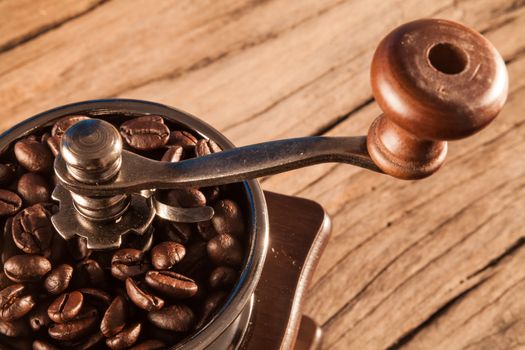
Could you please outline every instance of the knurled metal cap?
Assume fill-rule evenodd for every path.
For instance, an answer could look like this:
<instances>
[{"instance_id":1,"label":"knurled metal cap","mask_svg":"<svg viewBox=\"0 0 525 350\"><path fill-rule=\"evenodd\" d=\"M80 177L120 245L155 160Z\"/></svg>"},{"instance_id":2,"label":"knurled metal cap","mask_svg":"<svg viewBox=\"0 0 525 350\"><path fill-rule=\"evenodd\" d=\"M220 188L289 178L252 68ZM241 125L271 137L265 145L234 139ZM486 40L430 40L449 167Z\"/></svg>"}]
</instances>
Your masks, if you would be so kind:
<instances>
[{"instance_id":1,"label":"knurled metal cap","mask_svg":"<svg viewBox=\"0 0 525 350\"><path fill-rule=\"evenodd\" d=\"M69 171L70 175L80 182L89 183L95 183L108 181L119 172L121 164L121 157L123 145L121 137L117 129L111 124L105 121L98 119L87 119L79 122L68 128L63 137L60 151Z\"/></svg>"}]
</instances>

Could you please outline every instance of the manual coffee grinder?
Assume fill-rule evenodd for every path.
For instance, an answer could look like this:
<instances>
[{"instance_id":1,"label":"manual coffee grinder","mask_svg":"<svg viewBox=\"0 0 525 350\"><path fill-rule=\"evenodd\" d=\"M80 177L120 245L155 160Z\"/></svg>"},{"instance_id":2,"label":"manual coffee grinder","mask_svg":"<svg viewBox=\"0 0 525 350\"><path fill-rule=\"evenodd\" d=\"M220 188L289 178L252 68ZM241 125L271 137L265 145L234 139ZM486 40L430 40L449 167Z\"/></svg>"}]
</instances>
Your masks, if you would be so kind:
<instances>
[{"instance_id":1,"label":"manual coffee grinder","mask_svg":"<svg viewBox=\"0 0 525 350\"><path fill-rule=\"evenodd\" d=\"M383 112L371 125L367 136L349 137L306 137L269 142L236 148L220 133L197 118L164 105L136 100L106 100L82 102L57 108L40 114L17 125L1 136L0 147L4 148L25 135L64 117L81 114L92 118L74 124L65 132L54 167L58 181L52 197L59 202L59 211L51 218L56 229L66 240L77 234L87 239L88 247L96 250L117 248L129 237L143 237L146 250L148 227L156 216L172 221L191 223L207 220L213 215L212 207L182 208L166 204L156 195L160 190L193 187L207 187L237 182L250 236L242 273L232 294L207 325L174 347L179 349L260 349L314 349L319 345L321 333L313 321L300 315L304 293L330 231L329 219L320 206L311 201L263 192L255 178L324 162L343 162L402 179L419 179L431 175L443 164L447 151L447 142L472 135L490 123L501 110L507 96L508 80L504 62L493 46L478 33L457 23L443 20L423 19L402 25L386 36L378 46L372 61L371 80L374 95ZM125 150L120 133L108 120L116 116L125 119L156 114L183 128L215 142L223 151L174 163L155 161ZM269 249L286 252L286 256L270 254Z\"/></svg>"}]
</instances>

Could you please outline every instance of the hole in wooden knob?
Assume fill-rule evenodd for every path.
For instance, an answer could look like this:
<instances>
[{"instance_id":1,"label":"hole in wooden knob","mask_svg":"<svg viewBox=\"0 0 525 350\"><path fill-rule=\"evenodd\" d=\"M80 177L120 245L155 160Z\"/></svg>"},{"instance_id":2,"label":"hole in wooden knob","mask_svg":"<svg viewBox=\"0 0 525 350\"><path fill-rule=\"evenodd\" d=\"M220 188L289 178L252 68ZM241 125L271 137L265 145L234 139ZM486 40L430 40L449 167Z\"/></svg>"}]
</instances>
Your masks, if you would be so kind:
<instances>
[{"instance_id":1,"label":"hole in wooden knob","mask_svg":"<svg viewBox=\"0 0 525 350\"><path fill-rule=\"evenodd\" d=\"M465 52L460 48L449 43L438 43L432 47L429 51L428 58L432 66L439 71L446 74L458 74L464 70L468 62L468 58Z\"/></svg>"}]
</instances>

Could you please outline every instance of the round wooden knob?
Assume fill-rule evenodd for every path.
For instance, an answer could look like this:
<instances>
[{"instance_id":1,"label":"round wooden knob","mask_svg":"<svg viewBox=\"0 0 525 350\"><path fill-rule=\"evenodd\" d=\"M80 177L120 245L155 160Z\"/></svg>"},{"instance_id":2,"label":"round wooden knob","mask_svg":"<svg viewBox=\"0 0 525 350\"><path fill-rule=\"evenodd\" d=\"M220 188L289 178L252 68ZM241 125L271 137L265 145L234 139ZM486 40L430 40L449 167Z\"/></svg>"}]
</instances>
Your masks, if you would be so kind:
<instances>
[{"instance_id":1,"label":"round wooden knob","mask_svg":"<svg viewBox=\"0 0 525 350\"><path fill-rule=\"evenodd\" d=\"M407 179L423 178L435 172L444 161L447 151L446 140L464 138L478 131L490 123L500 111L506 99L508 87L507 71L503 60L492 44L477 32L458 23L446 20L424 19L405 24L395 29L382 40L374 54L371 70L371 83L375 98L383 112L371 125L367 139L367 147L373 162L386 173L398 178Z\"/></svg>"}]
</instances>

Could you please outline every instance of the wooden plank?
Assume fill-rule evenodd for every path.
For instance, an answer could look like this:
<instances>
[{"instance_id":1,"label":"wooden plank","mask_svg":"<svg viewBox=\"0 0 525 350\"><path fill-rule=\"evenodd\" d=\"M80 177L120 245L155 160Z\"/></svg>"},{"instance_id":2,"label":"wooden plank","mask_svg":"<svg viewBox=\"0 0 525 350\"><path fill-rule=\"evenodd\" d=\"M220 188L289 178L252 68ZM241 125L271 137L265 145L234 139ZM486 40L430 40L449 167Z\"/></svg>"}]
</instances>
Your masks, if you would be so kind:
<instances>
[{"instance_id":1,"label":"wooden plank","mask_svg":"<svg viewBox=\"0 0 525 350\"><path fill-rule=\"evenodd\" d=\"M67 21L82 15L90 11L102 3L102 0L41 0L37 1L31 0L4 0L0 2L0 52L8 50L23 42L27 41L53 28L55 28L63 24Z\"/></svg>"}]
</instances>

